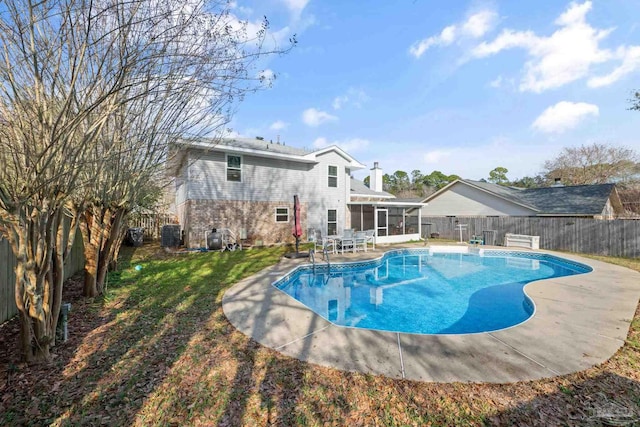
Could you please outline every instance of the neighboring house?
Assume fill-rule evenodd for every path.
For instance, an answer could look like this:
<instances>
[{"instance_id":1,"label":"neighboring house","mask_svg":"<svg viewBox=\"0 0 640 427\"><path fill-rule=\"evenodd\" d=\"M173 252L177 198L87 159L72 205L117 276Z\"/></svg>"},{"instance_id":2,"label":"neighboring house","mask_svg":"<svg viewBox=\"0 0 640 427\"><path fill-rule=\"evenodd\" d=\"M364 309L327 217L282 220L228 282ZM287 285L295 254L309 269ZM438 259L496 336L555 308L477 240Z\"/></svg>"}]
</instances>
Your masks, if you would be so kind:
<instances>
[{"instance_id":1,"label":"neighboring house","mask_svg":"<svg viewBox=\"0 0 640 427\"><path fill-rule=\"evenodd\" d=\"M479 181L465 180L456 180L422 201L428 203L428 207L423 210L423 216L428 217L446 216L465 217L490 216L533 216L556 217L579 217L601 219L614 219L624 211L614 184L569 186L555 185L550 187L526 189L503 186Z\"/></svg>"},{"instance_id":2,"label":"neighboring house","mask_svg":"<svg viewBox=\"0 0 640 427\"><path fill-rule=\"evenodd\" d=\"M252 242L261 241L266 244L292 242L293 196L299 195L303 230L316 229L325 235L340 234L344 228L364 229L375 228L382 239L389 234L388 212L393 196L382 191L382 174L380 168L374 169L379 175L379 187L370 189L350 176L353 171L366 167L336 145L313 151L308 151L261 139L228 138L213 144L203 140L177 145L169 170L176 180L176 210L187 247L202 247L206 245L206 233L215 228L227 228ZM422 207L421 203L412 203L412 207ZM412 236L404 236L408 241Z\"/></svg>"}]
</instances>

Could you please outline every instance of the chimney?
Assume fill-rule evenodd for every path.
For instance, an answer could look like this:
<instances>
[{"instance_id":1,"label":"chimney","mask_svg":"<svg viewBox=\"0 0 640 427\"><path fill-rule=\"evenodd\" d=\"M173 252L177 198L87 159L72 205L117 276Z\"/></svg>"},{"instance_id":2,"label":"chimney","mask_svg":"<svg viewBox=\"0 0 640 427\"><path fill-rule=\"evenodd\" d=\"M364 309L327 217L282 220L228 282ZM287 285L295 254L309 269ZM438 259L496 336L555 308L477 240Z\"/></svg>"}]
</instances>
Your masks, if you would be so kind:
<instances>
[{"instance_id":1,"label":"chimney","mask_svg":"<svg viewBox=\"0 0 640 427\"><path fill-rule=\"evenodd\" d=\"M379 162L374 162L374 166L371 170L369 182L369 186L371 190L377 191L379 192L383 191L383 171L379 166Z\"/></svg>"},{"instance_id":2,"label":"chimney","mask_svg":"<svg viewBox=\"0 0 640 427\"><path fill-rule=\"evenodd\" d=\"M554 185L553 183L552 187L562 187L564 186L561 181L561 178L555 178L554 181Z\"/></svg>"}]
</instances>

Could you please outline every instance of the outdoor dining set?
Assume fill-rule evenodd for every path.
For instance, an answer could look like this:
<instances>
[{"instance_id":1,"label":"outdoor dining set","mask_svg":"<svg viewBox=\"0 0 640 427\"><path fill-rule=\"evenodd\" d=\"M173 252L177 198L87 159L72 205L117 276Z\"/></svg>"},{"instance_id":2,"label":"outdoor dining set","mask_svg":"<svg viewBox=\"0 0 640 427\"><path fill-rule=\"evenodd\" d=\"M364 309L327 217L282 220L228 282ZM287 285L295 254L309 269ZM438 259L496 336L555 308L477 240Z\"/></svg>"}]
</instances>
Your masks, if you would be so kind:
<instances>
[{"instance_id":1,"label":"outdoor dining set","mask_svg":"<svg viewBox=\"0 0 640 427\"><path fill-rule=\"evenodd\" d=\"M342 235L329 235L323 236L321 231L317 230L308 230L309 241L313 241L315 246L314 250L322 252L325 250L330 253L335 253L356 252L361 251L366 252L369 245L375 250L375 230L355 231L352 229L344 229Z\"/></svg>"}]
</instances>

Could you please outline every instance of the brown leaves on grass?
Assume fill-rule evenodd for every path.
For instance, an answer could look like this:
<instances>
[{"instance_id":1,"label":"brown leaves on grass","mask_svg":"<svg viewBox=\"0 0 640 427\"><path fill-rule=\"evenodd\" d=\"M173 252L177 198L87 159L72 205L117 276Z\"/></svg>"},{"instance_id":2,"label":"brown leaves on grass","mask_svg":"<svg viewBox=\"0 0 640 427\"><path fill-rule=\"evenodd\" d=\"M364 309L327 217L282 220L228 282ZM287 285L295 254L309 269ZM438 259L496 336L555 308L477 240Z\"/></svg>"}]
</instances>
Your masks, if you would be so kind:
<instances>
[{"instance_id":1,"label":"brown leaves on grass","mask_svg":"<svg viewBox=\"0 0 640 427\"><path fill-rule=\"evenodd\" d=\"M583 372L552 379L512 384L433 384L346 372L305 363L259 345L234 329L225 318L219 303L223 279L217 285L207 276L204 285L187 279L166 290L160 283L153 293L137 293L135 285L120 288L104 303L85 300L79 294L82 284L77 278L66 284L65 299L73 304L70 326L70 340L54 348L55 357L49 365L29 367L20 364L14 343L18 332L16 320L0 325L0 424L5 425L287 425L341 425L360 426L391 425L598 425L628 422L639 416L640 388L640 357L637 346L627 345L608 362ZM176 255L162 253L155 255L145 246L146 254L132 254L131 260L135 262L157 258L162 262L176 262ZM634 327L628 339L638 341L638 327ZM150 266L146 274L160 274ZM219 268L231 269L222 260Z\"/></svg>"}]
</instances>

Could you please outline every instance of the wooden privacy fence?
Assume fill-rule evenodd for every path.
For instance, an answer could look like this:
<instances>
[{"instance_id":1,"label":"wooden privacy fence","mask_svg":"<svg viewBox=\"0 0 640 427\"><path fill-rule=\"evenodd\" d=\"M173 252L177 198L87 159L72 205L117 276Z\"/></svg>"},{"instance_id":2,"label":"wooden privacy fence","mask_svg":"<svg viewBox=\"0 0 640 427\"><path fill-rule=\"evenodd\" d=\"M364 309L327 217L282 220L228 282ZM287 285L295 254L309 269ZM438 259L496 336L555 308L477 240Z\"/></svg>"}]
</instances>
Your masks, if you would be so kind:
<instances>
[{"instance_id":1,"label":"wooden privacy fence","mask_svg":"<svg viewBox=\"0 0 640 427\"><path fill-rule=\"evenodd\" d=\"M170 224L177 224L178 222L177 217L172 214L157 214L131 214L128 220L128 227L135 228L144 228L144 239L151 240L156 240L160 239L162 226Z\"/></svg>"},{"instance_id":2,"label":"wooden privacy fence","mask_svg":"<svg viewBox=\"0 0 640 427\"><path fill-rule=\"evenodd\" d=\"M466 229L463 233L463 239L468 242L472 235L482 235L484 230L495 230L496 244L503 245L505 233L540 236L540 248L545 249L570 251L572 252L633 258L640 257L640 220L635 219L619 220L602 220L579 218L515 217L422 217L423 234L439 233L439 237L458 240L460 236L457 225L466 223Z\"/></svg>"},{"instance_id":3,"label":"wooden privacy fence","mask_svg":"<svg viewBox=\"0 0 640 427\"><path fill-rule=\"evenodd\" d=\"M17 262L9 243L6 239L0 237L0 324L17 314L17 308L15 304L15 267ZM84 259L82 238L79 231L76 235L72 250L65 264L65 280L80 270L84 268Z\"/></svg>"}]
</instances>

